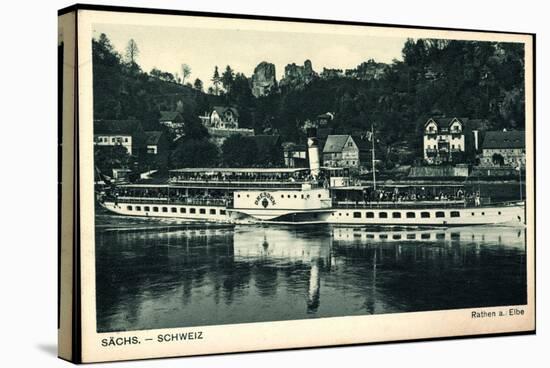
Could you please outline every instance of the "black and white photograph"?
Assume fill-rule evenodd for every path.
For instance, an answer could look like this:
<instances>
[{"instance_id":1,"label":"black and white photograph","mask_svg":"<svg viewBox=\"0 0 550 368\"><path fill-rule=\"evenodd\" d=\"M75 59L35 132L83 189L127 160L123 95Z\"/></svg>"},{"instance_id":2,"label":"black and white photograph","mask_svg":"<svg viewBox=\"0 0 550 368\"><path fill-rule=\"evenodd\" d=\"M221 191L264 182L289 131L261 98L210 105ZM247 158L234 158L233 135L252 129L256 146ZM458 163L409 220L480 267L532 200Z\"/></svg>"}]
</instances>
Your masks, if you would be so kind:
<instances>
[{"instance_id":1,"label":"black and white photograph","mask_svg":"<svg viewBox=\"0 0 550 368\"><path fill-rule=\"evenodd\" d=\"M95 194L96 304L97 332L108 332L486 307L527 304L526 231L525 43L409 37L403 32L388 36L197 28L107 24L94 24L92 44Z\"/></svg>"}]
</instances>

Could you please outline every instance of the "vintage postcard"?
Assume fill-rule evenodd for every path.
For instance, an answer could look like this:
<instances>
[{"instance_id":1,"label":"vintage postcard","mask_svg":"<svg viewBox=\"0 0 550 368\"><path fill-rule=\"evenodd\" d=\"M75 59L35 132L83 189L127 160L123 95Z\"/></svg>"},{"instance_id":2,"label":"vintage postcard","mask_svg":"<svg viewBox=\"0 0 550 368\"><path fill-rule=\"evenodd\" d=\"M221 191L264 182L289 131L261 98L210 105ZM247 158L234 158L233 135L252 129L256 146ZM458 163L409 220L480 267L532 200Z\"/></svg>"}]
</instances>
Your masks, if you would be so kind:
<instances>
[{"instance_id":1,"label":"vintage postcard","mask_svg":"<svg viewBox=\"0 0 550 368\"><path fill-rule=\"evenodd\" d=\"M78 78L78 166L80 233L81 358L83 362L191 355L523 332L535 331L534 236L534 35L523 34L194 13L85 7L76 11Z\"/></svg>"}]
</instances>

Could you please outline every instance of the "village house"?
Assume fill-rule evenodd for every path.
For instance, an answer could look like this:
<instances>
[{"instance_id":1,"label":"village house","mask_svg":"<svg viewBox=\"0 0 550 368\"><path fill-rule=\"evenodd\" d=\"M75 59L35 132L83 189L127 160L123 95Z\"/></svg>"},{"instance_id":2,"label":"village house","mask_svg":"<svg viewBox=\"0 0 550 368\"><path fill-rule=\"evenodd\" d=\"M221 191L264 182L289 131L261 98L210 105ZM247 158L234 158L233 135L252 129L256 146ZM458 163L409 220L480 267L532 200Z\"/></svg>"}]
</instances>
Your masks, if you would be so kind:
<instances>
[{"instance_id":1,"label":"village house","mask_svg":"<svg viewBox=\"0 0 550 368\"><path fill-rule=\"evenodd\" d=\"M322 151L323 165L329 167L338 167L359 168L368 161L369 149L366 141L350 135L328 135Z\"/></svg>"},{"instance_id":2,"label":"village house","mask_svg":"<svg viewBox=\"0 0 550 368\"><path fill-rule=\"evenodd\" d=\"M177 136L181 136L183 133L184 125L184 121L183 117L179 112L175 111L160 111L159 123L167 127Z\"/></svg>"},{"instance_id":3,"label":"village house","mask_svg":"<svg viewBox=\"0 0 550 368\"><path fill-rule=\"evenodd\" d=\"M139 121L129 119L131 120L98 120L94 121L94 145L99 147L104 146L115 146L119 145L124 147L127 151L129 155L136 155L145 147L145 135Z\"/></svg>"},{"instance_id":4,"label":"village house","mask_svg":"<svg viewBox=\"0 0 550 368\"><path fill-rule=\"evenodd\" d=\"M308 159L307 148L305 144L297 144L293 142L284 142L283 145L283 149L284 161L285 167L296 168L308 167L309 164Z\"/></svg>"},{"instance_id":5,"label":"village house","mask_svg":"<svg viewBox=\"0 0 550 368\"><path fill-rule=\"evenodd\" d=\"M233 107L221 106L214 106L211 113L206 113L202 116L199 117L202 123L207 129L211 137L211 139L216 145L221 146L226 139L231 135L252 136L254 135L254 129L239 128L239 113L237 109Z\"/></svg>"},{"instance_id":6,"label":"village house","mask_svg":"<svg viewBox=\"0 0 550 368\"><path fill-rule=\"evenodd\" d=\"M200 117L201 120L204 126L208 128L225 129L239 129L239 113L237 109L233 107L225 106L214 106L212 111Z\"/></svg>"},{"instance_id":7,"label":"village house","mask_svg":"<svg viewBox=\"0 0 550 368\"><path fill-rule=\"evenodd\" d=\"M145 131L146 141L146 146L147 154L156 155L161 153L165 153L168 149L168 143L164 133L160 131Z\"/></svg>"},{"instance_id":8,"label":"village house","mask_svg":"<svg viewBox=\"0 0 550 368\"><path fill-rule=\"evenodd\" d=\"M258 162L267 166L276 165L276 166L282 164L281 158L283 154L282 140L280 135L257 135L251 136L245 138L255 143L258 151Z\"/></svg>"},{"instance_id":9,"label":"village house","mask_svg":"<svg viewBox=\"0 0 550 368\"><path fill-rule=\"evenodd\" d=\"M486 132L482 147L482 154L480 160L480 166L506 166L524 168L526 163L525 148L525 131L505 131L490 131Z\"/></svg>"},{"instance_id":10,"label":"village house","mask_svg":"<svg viewBox=\"0 0 550 368\"><path fill-rule=\"evenodd\" d=\"M425 161L430 164L438 164L456 161L463 158L466 150L465 133L465 126L463 119L455 118L431 118L425 123L424 127L423 148L424 154L423 156Z\"/></svg>"}]
</instances>

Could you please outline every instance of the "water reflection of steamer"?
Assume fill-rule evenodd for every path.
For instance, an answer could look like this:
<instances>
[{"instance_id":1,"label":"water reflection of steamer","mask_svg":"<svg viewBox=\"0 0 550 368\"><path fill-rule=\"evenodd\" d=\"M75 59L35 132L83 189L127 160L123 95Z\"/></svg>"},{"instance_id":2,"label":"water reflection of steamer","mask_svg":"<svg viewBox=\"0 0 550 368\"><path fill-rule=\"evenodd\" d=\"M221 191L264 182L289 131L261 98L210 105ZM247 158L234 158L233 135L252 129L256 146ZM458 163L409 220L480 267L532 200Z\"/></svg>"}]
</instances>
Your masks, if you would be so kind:
<instances>
[{"instance_id":1,"label":"water reflection of steamer","mask_svg":"<svg viewBox=\"0 0 550 368\"><path fill-rule=\"evenodd\" d=\"M501 244L507 247L524 248L525 244L524 240L525 228L521 227L501 226L497 227L493 226L473 226L468 227L462 227L439 229L425 229L421 228L411 229L393 229L389 231L385 229L377 228L372 229L357 227L335 227L333 230L334 241L367 244L371 242L387 243L396 242L400 243L429 242L437 241L445 243L458 242L477 242L481 244L487 243L496 244Z\"/></svg>"},{"instance_id":2,"label":"water reflection of steamer","mask_svg":"<svg viewBox=\"0 0 550 368\"><path fill-rule=\"evenodd\" d=\"M161 183L122 184L99 196L101 205L107 209L118 214L132 216L170 218L201 221L240 223L288 223L292 224L318 223L393 226L448 226L510 223L522 225L525 221L523 201L508 201L494 203L487 199L483 200L477 195L467 195L462 185L396 185L384 187L373 182L372 186L351 185L348 168L320 167L318 142L314 139L308 139L309 168L192 168L171 170L169 181Z\"/></svg>"},{"instance_id":3,"label":"water reflection of steamer","mask_svg":"<svg viewBox=\"0 0 550 368\"><path fill-rule=\"evenodd\" d=\"M366 229L321 226L230 226L223 229L209 229L203 224L181 229L167 229L162 234L136 231L97 231L96 238L97 271L99 324L115 330L149 326L157 328L194 325L252 321L289 319L289 315L281 312L291 310L294 318L426 310L441 308L522 304L524 300L525 250L521 245L526 233L522 228L479 227L431 230L432 235L429 241L416 241L372 239L353 241L353 234L370 231ZM448 300L450 287L456 295L451 304ZM443 240L435 236L434 232L447 234ZM387 234L403 232L395 229Z\"/></svg>"}]
</instances>

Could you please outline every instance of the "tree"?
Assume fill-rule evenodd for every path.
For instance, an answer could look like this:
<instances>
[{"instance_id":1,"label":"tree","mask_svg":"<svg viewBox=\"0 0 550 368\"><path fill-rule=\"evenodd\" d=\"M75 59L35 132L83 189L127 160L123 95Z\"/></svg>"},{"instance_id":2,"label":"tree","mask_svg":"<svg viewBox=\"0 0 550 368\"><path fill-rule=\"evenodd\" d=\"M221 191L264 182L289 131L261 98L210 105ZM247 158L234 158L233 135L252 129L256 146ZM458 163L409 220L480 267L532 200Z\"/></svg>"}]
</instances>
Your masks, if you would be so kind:
<instances>
[{"instance_id":1,"label":"tree","mask_svg":"<svg viewBox=\"0 0 550 368\"><path fill-rule=\"evenodd\" d=\"M203 92L203 82L198 78L194 80L193 87L193 88L201 92Z\"/></svg>"},{"instance_id":2,"label":"tree","mask_svg":"<svg viewBox=\"0 0 550 368\"><path fill-rule=\"evenodd\" d=\"M213 84L213 91L215 95L219 95L221 80L217 66L215 66L215 68L213 76L211 80Z\"/></svg>"},{"instance_id":3,"label":"tree","mask_svg":"<svg viewBox=\"0 0 550 368\"><path fill-rule=\"evenodd\" d=\"M130 39L128 42L126 49L126 58L127 62L131 65L136 64L136 61L139 54L139 49L134 39Z\"/></svg>"},{"instance_id":4,"label":"tree","mask_svg":"<svg viewBox=\"0 0 550 368\"><path fill-rule=\"evenodd\" d=\"M222 75L221 80L223 87L227 93L230 93L234 80L234 76L235 76L233 71L229 65L227 65L225 70Z\"/></svg>"},{"instance_id":5,"label":"tree","mask_svg":"<svg viewBox=\"0 0 550 368\"><path fill-rule=\"evenodd\" d=\"M175 168L194 167L211 167L215 165L218 159L218 155L219 153L217 147L207 139L194 139L185 139L181 140L171 155L171 166Z\"/></svg>"},{"instance_id":6,"label":"tree","mask_svg":"<svg viewBox=\"0 0 550 368\"><path fill-rule=\"evenodd\" d=\"M191 75L191 69L189 65L184 63L181 66L181 84L184 84L186 79Z\"/></svg>"},{"instance_id":7,"label":"tree","mask_svg":"<svg viewBox=\"0 0 550 368\"><path fill-rule=\"evenodd\" d=\"M226 166L241 167L249 167L255 164L258 157L258 149L254 141L238 135L232 135L225 140L221 147L223 164Z\"/></svg>"},{"instance_id":8,"label":"tree","mask_svg":"<svg viewBox=\"0 0 550 368\"><path fill-rule=\"evenodd\" d=\"M118 168L131 168L132 164L132 159L127 150L124 146L120 145L113 146L94 146L94 165L98 168L100 172L108 176L112 176L112 170Z\"/></svg>"}]
</instances>

